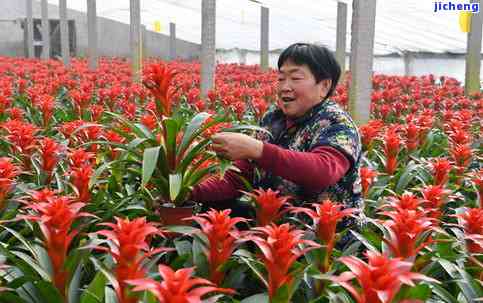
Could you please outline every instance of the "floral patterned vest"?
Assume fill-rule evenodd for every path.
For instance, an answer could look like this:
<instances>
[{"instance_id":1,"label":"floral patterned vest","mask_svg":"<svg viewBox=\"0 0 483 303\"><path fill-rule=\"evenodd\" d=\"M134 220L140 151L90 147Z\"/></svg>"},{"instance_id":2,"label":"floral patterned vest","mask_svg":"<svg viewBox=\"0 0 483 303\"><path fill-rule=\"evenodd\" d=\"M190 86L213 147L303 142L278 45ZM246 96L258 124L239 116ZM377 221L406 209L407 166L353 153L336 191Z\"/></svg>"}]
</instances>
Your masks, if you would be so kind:
<instances>
[{"instance_id":1,"label":"floral patterned vest","mask_svg":"<svg viewBox=\"0 0 483 303\"><path fill-rule=\"evenodd\" d=\"M342 152L350 161L351 167L344 177L336 184L315 192L308 192L301 186L259 169L254 181L255 188L260 188L278 190L282 194L294 197L292 203L296 205L319 202L325 199L330 199L335 202L343 203L347 207L355 207L361 209L363 204L359 171L361 156L361 141L358 129L348 113L343 110L336 102L326 100L316 105L303 116L294 120L294 125L287 129L286 124L286 118L282 111L274 104L269 109L262 119L261 126L267 129L272 134L272 138L265 134L259 134L259 139L294 151L307 152L318 146L330 146Z\"/></svg>"}]
</instances>

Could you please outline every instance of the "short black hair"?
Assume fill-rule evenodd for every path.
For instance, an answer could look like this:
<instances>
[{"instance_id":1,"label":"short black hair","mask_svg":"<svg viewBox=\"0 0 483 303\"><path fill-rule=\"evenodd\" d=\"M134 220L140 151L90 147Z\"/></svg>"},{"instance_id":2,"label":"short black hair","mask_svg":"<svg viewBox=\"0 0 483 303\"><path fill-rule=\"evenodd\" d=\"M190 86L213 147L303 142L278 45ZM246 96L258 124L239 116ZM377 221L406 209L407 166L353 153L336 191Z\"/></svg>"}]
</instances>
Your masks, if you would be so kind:
<instances>
[{"instance_id":1,"label":"short black hair","mask_svg":"<svg viewBox=\"0 0 483 303\"><path fill-rule=\"evenodd\" d=\"M341 69L335 57L331 51L324 46L320 46L315 44L305 43L295 43L283 50L278 59L278 69L280 70L283 64L287 61L291 61L295 64L300 65L307 65L314 76L317 84L318 83L323 80L328 79L332 80L331 82L331 86L325 98L326 99L332 95L339 80L341 73Z\"/></svg>"}]
</instances>

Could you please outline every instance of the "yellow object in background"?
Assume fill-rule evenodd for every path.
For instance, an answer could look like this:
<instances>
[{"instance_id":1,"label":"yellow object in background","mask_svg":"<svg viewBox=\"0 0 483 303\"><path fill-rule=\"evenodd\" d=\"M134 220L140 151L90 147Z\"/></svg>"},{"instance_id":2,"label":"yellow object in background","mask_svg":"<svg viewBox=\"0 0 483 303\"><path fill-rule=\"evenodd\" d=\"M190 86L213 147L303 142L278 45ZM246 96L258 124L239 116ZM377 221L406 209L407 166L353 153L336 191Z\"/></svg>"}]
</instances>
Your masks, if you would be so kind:
<instances>
[{"instance_id":1,"label":"yellow object in background","mask_svg":"<svg viewBox=\"0 0 483 303\"><path fill-rule=\"evenodd\" d=\"M460 28L462 32L466 33L470 32L471 24L471 17L472 13L468 11L461 11L459 17L459 22Z\"/></svg>"},{"instance_id":2,"label":"yellow object in background","mask_svg":"<svg viewBox=\"0 0 483 303\"><path fill-rule=\"evenodd\" d=\"M157 20L157 21L154 22L154 31L159 33L160 31L161 33L161 22Z\"/></svg>"}]
</instances>

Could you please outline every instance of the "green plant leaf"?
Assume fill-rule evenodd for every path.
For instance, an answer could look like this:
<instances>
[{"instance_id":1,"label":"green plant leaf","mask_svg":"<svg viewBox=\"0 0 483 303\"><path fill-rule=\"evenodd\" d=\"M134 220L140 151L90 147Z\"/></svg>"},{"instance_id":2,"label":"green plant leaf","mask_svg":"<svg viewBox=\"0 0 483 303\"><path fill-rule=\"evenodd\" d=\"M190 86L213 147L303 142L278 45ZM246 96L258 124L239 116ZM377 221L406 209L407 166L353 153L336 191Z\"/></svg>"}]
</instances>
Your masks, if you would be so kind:
<instances>
[{"instance_id":1,"label":"green plant leaf","mask_svg":"<svg viewBox=\"0 0 483 303\"><path fill-rule=\"evenodd\" d=\"M39 281L34 282L35 287L38 289L44 302L55 303L64 303L64 301L61 295L55 286L50 282L49 282L41 280Z\"/></svg>"},{"instance_id":2,"label":"green plant leaf","mask_svg":"<svg viewBox=\"0 0 483 303\"><path fill-rule=\"evenodd\" d=\"M267 293L262 293L260 294L256 294L242 300L240 303L269 303L269 298Z\"/></svg>"},{"instance_id":3,"label":"green plant leaf","mask_svg":"<svg viewBox=\"0 0 483 303\"><path fill-rule=\"evenodd\" d=\"M99 271L91 282L87 288L82 294L80 303L102 303L104 300L104 290L107 282L107 278L106 277L103 273Z\"/></svg>"},{"instance_id":4,"label":"green plant leaf","mask_svg":"<svg viewBox=\"0 0 483 303\"><path fill-rule=\"evenodd\" d=\"M142 166L142 185L144 188L149 181L150 180L155 169L158 161L158 159L160 148L159 146L155 147L148 148L144 150Z\"/></svg>"},{"instance_id":5,"label":"green plant leaf","mask_svg":"<svg viewBox=\"0 0 483 303\"><path fill-rule=\"evenodd\" d=\"M169 181L170 197L171 201L175 201L177 197L181 190L182 186L182 175L178 173L179 174L170 174L169 177Z\"/></svg>"},{"instance_id":6,"label":"green plant leaf","mask_svg":"<svg viewBox=\"0 0 483 303\"><path fill-rule=\"evenodd\" d=\"M201 127L205 122L211 115L210 114L205 112L201 112L194 116L192 120L189 123L183 135L183 136L179 149L183 153L189 146L193 141L199 133ZM181 154L180 156L183 158Z\"/></svg>"}]
</instances>

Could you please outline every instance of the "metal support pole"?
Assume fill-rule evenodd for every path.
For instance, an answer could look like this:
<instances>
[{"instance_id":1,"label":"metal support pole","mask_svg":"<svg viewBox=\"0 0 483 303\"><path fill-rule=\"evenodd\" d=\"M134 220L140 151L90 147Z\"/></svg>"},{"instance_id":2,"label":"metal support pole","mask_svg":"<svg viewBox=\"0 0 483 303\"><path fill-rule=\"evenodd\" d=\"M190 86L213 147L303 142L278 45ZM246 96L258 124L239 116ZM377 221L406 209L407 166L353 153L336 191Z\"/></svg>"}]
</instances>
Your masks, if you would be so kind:
<instances>
[{"instance_id":1,"label":"metal support pole","mask_svg":"<svg viewBox=\"0 0 483 303\"><path fill-rule=\"evenodd\" d=\"M370 107L372 88L373 64L376 5L376 0L366 0L362 1L353 1L353 11L351 31L351 47L350 68L352 77L349 95L349 110L357 123L366 123L370 117Z\"/></svg>"},{"instance_id":2,"label":"metal support pole","mask_svg":"<svg viewBox=\"0 0 483 303\"><path fill-rule=\"evenodd\" d=\"M471 16L471 24L470 31L467 37L467 50L465 72L465 94L469 95L473 93L480 92L480 74L481 60L482 38L482 21L481 12L479 13L473 13ZM481 8L481 0L472 0L471 3L478 3Z\"/></svg>"},{"instance_id":3,"label":"metal support pole","mask_svg":"<svg viewBox=\"0 0 483 303\"><path fill-rule=\"evenodd\" d=\"M60 26L60 30L61 50L62 58L65 66L70 66L70 52L69 33L67 19L67 5L66 0L59 0L59 8Z\"/></svg>"},{"instance_id":4,"label":"metal support pole","mask_svg":"<svg viewBox=\"0 0 483 303\"><path fill-rule=\"evenodd\" d=\"M33 41L34 40L33 29L33 17L32 0L26 0L26 17L27 43L27 57L29 58L33 58L35 57Z\"/></svg>"},{"instance_id":5,"label":"metal support pole","mask_svg":"<svg viewBox=\"0 0 483 303\"><path fill-rule=\"evenodd\" d=\"M336 58L341 68L342 73L344 73L346 68L346 63L345 65L346 57L346 46L347 24L347 4L342 2L338 2L337 9L337 23L336 46Z\"/></svg>"},{"instance_id":6,"label":"metal support pole","mask_svg":"<svg viewBox=\"0 0 483 303\"><path fill-rule=\"evenodd\" d=\"M97 69L98 61L98 36L97 21L96 0L87 0L87 4L88 34L88 63L89 69L93 70Z\"/></svg>"},{"instance_id":7,"label":"metal support pole","mask_svg":"<svg viewBox=\"0 0 483 303\"><path fill-rule=\"evenodd\" d=\"M213 88L214 84L215 68L215 60L216 50L215 46L216 30L216 0L202 0L202 28L201 61L201 96L206 97L209 90Z\"/></svg>"},{"instance_id":8,"label":"metal support pole","mask_svg":"<svg viewBox=\"0 0 483 303\"><path fill-rule=\"evenodd\" d=\"M140 0L130 0L130 44L131 50L132 66L133 78L135 82L139 82L141 79L141 32L141 25L140 4Z\"/></svg>"},{"instance_id":9,"label":"metal support pole","mask_svg":"<svg viewBox=\"0 0 483 303\"><path fill-rule=\"evenodd\" d=\"M41 3L41 14L42 22L41 20L42 30L42 56L41 54L42 59L47 60L50 58L50 24L48 16L48 5L47 0L42 0Z\"/></svg>"},{"instance_id":10,"label":"metal support pole","mask_svg":"<svg viewBox=\"0 0 483 303\"><path fill-rule=\"evenodd\" d=\"M269 66L269 9L266 7L261 7L261 42L260 50L261 48L260 55L260 65L262 69L263 70L267 70Z\"/></svg>"}]
</instances>

